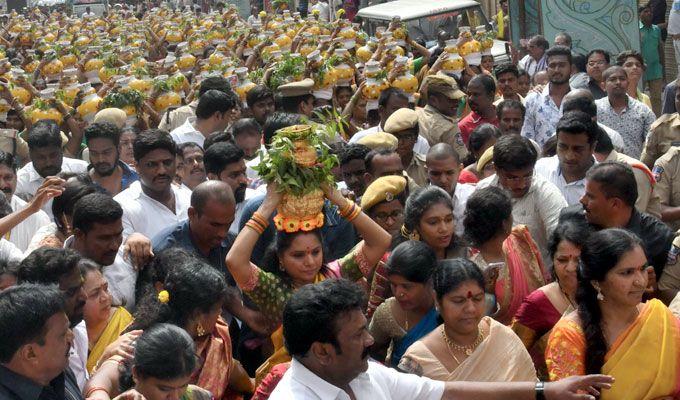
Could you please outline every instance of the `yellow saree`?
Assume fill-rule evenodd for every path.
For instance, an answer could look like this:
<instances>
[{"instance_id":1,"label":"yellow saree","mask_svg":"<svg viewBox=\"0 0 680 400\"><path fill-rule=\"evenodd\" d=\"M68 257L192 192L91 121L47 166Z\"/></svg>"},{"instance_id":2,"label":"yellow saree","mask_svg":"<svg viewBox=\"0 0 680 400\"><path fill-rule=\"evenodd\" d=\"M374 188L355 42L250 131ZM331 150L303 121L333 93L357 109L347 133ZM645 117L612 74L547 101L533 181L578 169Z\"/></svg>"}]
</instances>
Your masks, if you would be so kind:
<instances>
[{"instance_id":1,"label":"yellow saree","mask_svg":"<svg viewBox=\"0 0 680 400\"><path fill-rule=\"evenodd\" d=\"M89 353L87 361L87 367L88 373L92 373L97 363L101 357L106 347L117 339L127 326L132 322L133 318L125 308L121 307L117 307L116 310L110 319L105 329L102 333L98 340Z\"/></svg>"},{"instance_id":2,"label":"yellow saree","mask_svg":"<svg viewBox=\"0 0 680 400\"><path fill-rule=\"evenodd\" d=\"M678 396L680 392L680 322L660 300L653 299L645 304L635 322L617 338L605 356L605 363L602 368L602 373L615 377L615 383L611 389L603 391L600 398L604 400L619 400L623 399L650 400L667 396ZM546 359L551 380L555 380L574 375L581 375L585 373L585 338L581 327L571 319L563 318L558 323L551 334L546 352Z\"/></svg>"}]
</instances>

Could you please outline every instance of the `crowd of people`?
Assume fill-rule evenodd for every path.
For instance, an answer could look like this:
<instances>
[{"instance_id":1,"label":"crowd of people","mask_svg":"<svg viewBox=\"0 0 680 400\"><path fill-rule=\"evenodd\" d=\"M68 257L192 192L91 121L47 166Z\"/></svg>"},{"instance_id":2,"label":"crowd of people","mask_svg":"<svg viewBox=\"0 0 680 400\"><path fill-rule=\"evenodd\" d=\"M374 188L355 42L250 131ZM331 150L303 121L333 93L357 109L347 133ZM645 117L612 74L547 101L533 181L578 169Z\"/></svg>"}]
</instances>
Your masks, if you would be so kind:
<instances>
[{"instance_id":1,"label":"crowd of people","mask_svg":"<svg viewBox=\"0 0 680 400\"><path fill-rule=\"evenodd\" d=\"M89 11L82 18L44 9L9 14L0 23L0 185L0 399L147 399L595 399L680 399L680 127L680 84L670 83L662 96L650 52L592 50L587 54L574 53L568 33L560 33L552 44L542 36L530 37L523 55L513 50L504 61L491 57L488 40L504 35L474 26L439 32L436 45L429 49L396 19L369 37L340 10L321 17L325 2L312 1L308 17L288 11L282 1L243 20L232 6L136 9L117 5L100 17ZM267 169L273 156L292 141L281 133L291 128L314 131L315 145L308 168L289 167L303 176L279 179L291 171ZM329 171L316 194L323 214L311 221L289 219L289 188L302 187L320 171ZM640 7L641 31L655 33L649 6ZM644 75L649 95L637 89Z\"/></svg>"}]
</instances>

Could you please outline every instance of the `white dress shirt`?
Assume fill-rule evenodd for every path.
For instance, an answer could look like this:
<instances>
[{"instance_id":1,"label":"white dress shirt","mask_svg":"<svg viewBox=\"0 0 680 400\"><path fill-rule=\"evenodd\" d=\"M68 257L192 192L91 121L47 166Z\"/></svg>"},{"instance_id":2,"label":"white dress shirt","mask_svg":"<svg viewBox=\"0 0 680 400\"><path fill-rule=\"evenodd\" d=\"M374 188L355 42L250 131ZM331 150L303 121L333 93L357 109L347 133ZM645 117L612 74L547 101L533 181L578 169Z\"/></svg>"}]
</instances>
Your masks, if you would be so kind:
<instances>
[{"instance_id":1,"label":"white dress shirt","mask_svg":"<svg viewBox=\"0 0 680 400\"><path fill-rule=\"evenodd\" d=\"M558 157L556 154L555 156L542 158L537 161L535 167L535 172L539 174L558 188L567 202L568 205L573 205L578 203L585 192L585 178L573 182L567 183L561 171ZM593 165L597 163L597 162L593 157Z\"/></svg>"},{"instance_id":2,"label":"white dress shirt","mask_svg":"<svg viewBox=\"0 0 680 400\"><path fill-rule=\"evenodd\" d=\"M194 127L194 122L196 121L196 117L189 117L184 123L170 132L171 136L176 143L178 145L189 142L194 142L203 147L205 139L205 136Z\"/></svg>"},{"instance_id":3,"label":"white dress shirt","mask_svg":"<svg viewBox=\"0 0 680 400\"><path fill-rule=\"evenodd\" d=\"M32 197L37 191L46 178L41 177L33 166L32 161L20 169L17 173L17 184L15 194L27 194ZM61 172L83 173L87 172L88 163L82 160L63 157L61 168ZM50 199L42 208L50 218L53 218L52 211L52 200Z\"/></svg>"},{"instance_id":4,"label":"white dress shirt","mask_svg":"<svg viewBox=\"0 0 680 400\"><path fill-rule=\"evenodd\" d=\"M429 150L430 146L427 140L423 137L419 135L413 149L414 152L425 156ZM363 130L356 133L350 138L349 143L355 143L362 138L370 134L379 132L381 130L378 124L376 126L369 128Z\"/></svg>"},{"instance_id":5,"label":"white dress shirt","mask_svg":"<svg viewBox=\"0 0 680 400\"><path fill-rule=\"evenodd\" d=\"M453 209L455 228L455 234L458 239L462 238L464 233L464 225L463 227L464 214L468 198L476 190L476 186L472 184L462 183L457 183L454 192L454 196L452 196Z\"/></svg>"},{"instance_id":6,"label":"white dress shirt","mask_svg":"<svg viewBox=\"0 0 680 400\"><path fill-rule=\"evenodd\" d=\"M357 400L438 400L442 398L445 383L410 374L405 374L372 361L368 361L368 370L358 375L349 385ZM269 400L350 400L349 395L343 390L322 379L293 358L290 368L286 372L270 396Z\"/></svg>"},{"instance_id":7,"label":"white dress shirt","mask_svg":"<svg viewBox=\"0 0 680 400\"><path fill-rule=\"evenodd\" d=\"M87 370L88 346L88 336L85 322L84 320L77 324L73 330L74 337L73 344L70 349L69 358L69 366L74 374L80 389L83 390L86 382L89 378Z\"/></svg>"},{"instance_id":8,"label":"white dress shirt","mask_svg":"<svg viewBox=\"0 0 680 400\"><path fill-rule=\"evenodd\" d=\"M557 187L538 174L534 174L531 185L527 193L522 198L511 198L512 206L513 225L526 225L533 239L541 252L544 262L549 263L548 240L558 223L560 212L568 204ZM498 181L497 175L493 175L484 179L477 184L477 188L482 188L490 186L502 187Z\"/></svg>"},{"instance_id":9,"label":"white dress shirt","mask_svg":"<svg viewBox=\"0 0 680 400\"><path fill-rule=\"evenodd\" d=\"M14 244L17 248L23 252L26 251L35 233L41 228L51 223L49 216L44 211L39 210L11 229L8 240ZM27 203L18 197L16 196L12 196L10 204L13 211L17 211L26 207Z\"/></svg>"},{"instance_id":10,"label":"white dress shirt","mask_svg":"<svg viewBox=\"0 0 680 400\"><path fill-rule=\"evenodd\" d=\"M150 239L164 229L186 219L187 217L187 211L190 205L191 192L178 186L171 184L171 188L175 197L175 208L174 212L169 209L164 205L148 196L143 192L140 181L136 181L130 185L130 187L117 195L113 198L122 206L123 214L122 220L124 230L123 235L125 241L129 235L136 232L140 233Z\"/></svg>"},{"instance_id":11,"label":"white dress shirt","mask_svg":"<svg viewBox=\"0 0 680 400\"><path fill-rule=\"evenodd\" d=\"M14 244L4 239L0 239L0 259L8 261L21 261L24 257L22 251L17 248Z\"/></svg>"},{"instance_id":12,"label":"white dress shirt","mask_svg":"<svg viewBox=\"0 0 680 400\"><path fill-rule=\"evenodd\" d=\"M124 258L124 245L121 245L119 249L113 264L106 266L102 266L102 273L108 284L108 290L112 297L112 304L115 306L124 306L128 311L133 312L135 305L135 291L137 276L137 270ZM65 239L63 248L72 248L75 238L73 235Z\"/></svg>"},{"instance_id":13,"label":"white dress shirt","mask_svg":"<svg viewBox=\"0 0 680 400\"><path fill-rule=\"evenodd\" d=\"M245 199L239 203L235 204L235 217L233 222L230 227L229 232L237 236L239 231L239 226L244 207L249 199L259 194L262 194L261 192L259 193L254 189L246 188Z\"/></svg>"}]
</instances>

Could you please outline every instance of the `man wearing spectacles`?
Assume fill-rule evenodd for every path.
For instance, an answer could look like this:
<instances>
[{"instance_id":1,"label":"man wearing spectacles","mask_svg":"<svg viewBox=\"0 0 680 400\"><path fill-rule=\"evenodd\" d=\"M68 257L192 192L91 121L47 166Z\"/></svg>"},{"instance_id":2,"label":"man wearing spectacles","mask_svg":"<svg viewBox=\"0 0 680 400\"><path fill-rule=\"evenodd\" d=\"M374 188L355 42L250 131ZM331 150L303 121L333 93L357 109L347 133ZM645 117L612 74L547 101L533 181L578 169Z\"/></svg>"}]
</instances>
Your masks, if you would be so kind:
<instances>
[{"instance_id":1,"label":"man wearing spectacles","mask_svg":"<svg viewBox=\"0 0 680 400\"><path fill-rule=\"evenodd\" d=\"M557 187L541 176L534 174L534 169L537 159L537 153L533 145L528 139L515 135L507 135L499 138L493 148L493 160L496 170L496 174L484 179L478 183L477 188L492 186L500 187L508 191L511 197L513 209L512 211L513 225L526 225L541 252L544 260L550 260L547 252L548 244L548 239L558 223L561 209L567 206L567 202Z\"/></svg>"},{"instance_id":2,"label":"man wearing spectacles","mask_svg":"<svg viewBox=\"0 0 680 400\"><path fill-rule=\"evenodd\" d=\"M591 92L596 100L607 96L604 86L603 72L609 67L610 61L610 55L607 51L600 49L594 49L589 52L586 57L586 70L589 77L588 84L588 88Z\"/></svg>"}]
</instances>

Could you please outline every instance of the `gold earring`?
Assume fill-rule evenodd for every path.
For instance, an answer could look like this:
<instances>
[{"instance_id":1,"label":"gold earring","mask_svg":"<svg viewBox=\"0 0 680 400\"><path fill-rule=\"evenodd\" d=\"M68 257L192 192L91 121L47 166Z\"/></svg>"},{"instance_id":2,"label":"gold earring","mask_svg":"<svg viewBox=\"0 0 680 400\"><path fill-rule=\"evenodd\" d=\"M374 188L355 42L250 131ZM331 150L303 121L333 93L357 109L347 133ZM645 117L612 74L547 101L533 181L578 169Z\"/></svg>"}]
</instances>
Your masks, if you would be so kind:
<instances>
[{"instance_id":1,"label":"gold earring","mask_svg":"<svg viewBox=\"0 0 680 400\"><path fill-rule=\"evenodd\" d=\"M197 335L200 337L205 336L207 332L206 332L204 328L203 328L201 323L198 323L197 327L196 328Z\"/></svg>"}]
</instances>

